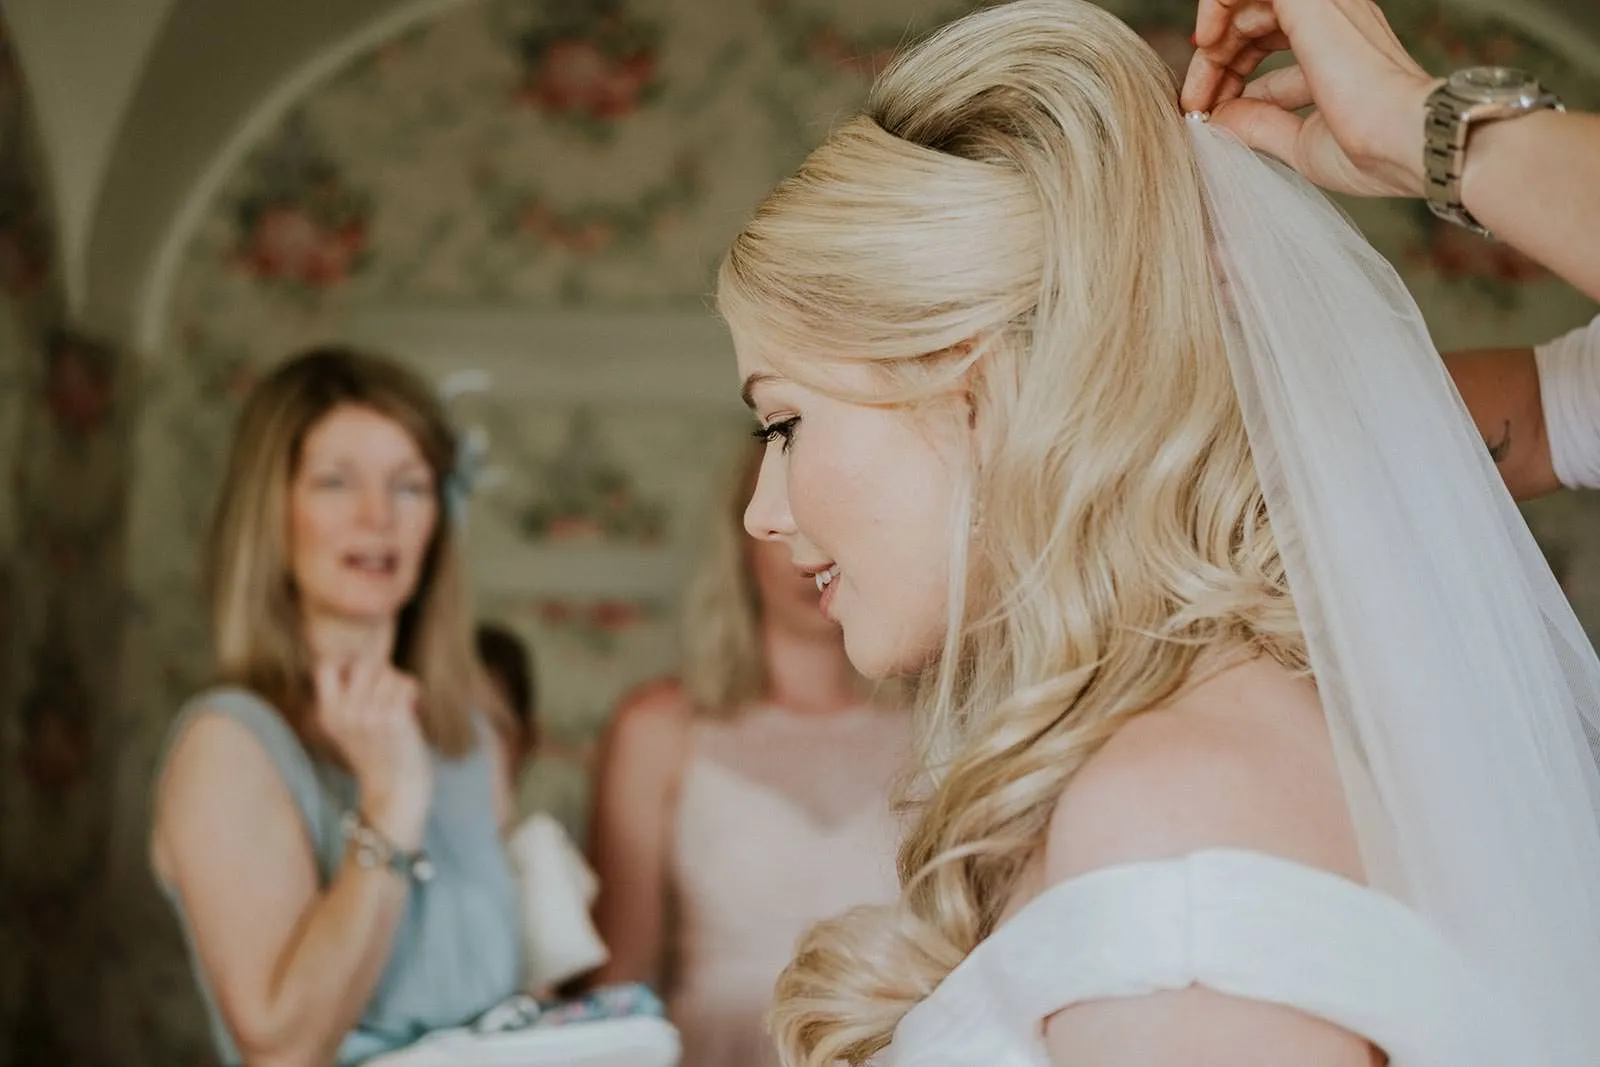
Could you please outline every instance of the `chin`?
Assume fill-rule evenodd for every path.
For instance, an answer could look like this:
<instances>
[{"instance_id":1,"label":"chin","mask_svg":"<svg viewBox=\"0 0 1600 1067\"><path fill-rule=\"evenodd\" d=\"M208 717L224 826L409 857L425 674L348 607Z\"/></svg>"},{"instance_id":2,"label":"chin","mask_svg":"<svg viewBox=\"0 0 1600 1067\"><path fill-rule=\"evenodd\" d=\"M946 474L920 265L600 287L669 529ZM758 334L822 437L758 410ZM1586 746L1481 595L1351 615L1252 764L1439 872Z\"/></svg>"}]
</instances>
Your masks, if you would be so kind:
<instances>
[{"instance_id":1,"label":"chin","mask_svg":"<svg viewBox=\"0 0 1600 1067\"><path fill-rule=\"evenodd\" d=\"M326 604L327 613L351 622L368 623L386 622L395 619L405 604L390 597L379 598L369 597L350 597L345 599L331 600Z\"/></svg>"},{"instance_id":2,"label":"chin","mask_svg":"<svg viewBox=\"0 0 1600 1067\"><path fill-rule=\"evenodd\" d=\"M846 655L857 672L870 681L884 681L913 675L923 670L937 658L937 646L925 650L918 645L888 640L883 633L863 634L858 627L852 636L852 628L846 624L844 628L844 640Z\"/></svg>"}]
</instances>

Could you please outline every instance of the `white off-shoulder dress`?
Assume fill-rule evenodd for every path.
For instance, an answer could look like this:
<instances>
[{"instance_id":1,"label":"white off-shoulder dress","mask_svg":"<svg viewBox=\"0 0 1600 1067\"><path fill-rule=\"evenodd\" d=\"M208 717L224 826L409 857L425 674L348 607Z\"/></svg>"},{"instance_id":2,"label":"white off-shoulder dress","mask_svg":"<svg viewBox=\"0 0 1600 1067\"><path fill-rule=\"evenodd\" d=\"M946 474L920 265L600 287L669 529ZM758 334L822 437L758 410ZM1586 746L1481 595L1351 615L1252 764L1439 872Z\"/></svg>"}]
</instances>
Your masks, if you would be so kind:
<instances>
[{"instance_id":1,"label":"white off-shoulder dress","mask_svg":"<svg viewBox=\"0 0 1600 1067\"><path fill-rule=\"evenodd\" d=\"M1513 1032L1487 976L1422 915L1383 893L1314 868L1257 852L1213 848L1177 858L1100 869L1052 886L1003 924L903 1018L879 1064L891 1067L1048 1067L1043 1021L1064 1008L1085 1002L1201 986L1234 997L1291 1007L1362 1036L1388 1054L1392 1067L1455 1067L1466 1064L1522 1062L1504 1035Z\"/></svg>"}]
</instances>

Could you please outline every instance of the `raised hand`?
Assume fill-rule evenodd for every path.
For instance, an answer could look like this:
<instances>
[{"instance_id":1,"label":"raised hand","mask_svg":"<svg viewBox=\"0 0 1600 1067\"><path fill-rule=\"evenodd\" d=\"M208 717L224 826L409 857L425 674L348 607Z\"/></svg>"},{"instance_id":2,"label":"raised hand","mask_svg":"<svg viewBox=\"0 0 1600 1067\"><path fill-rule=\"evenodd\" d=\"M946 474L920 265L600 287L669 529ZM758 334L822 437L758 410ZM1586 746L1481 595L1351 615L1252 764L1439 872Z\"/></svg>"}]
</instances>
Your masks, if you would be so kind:
<instances>
[{"instance_id":1,"label":"raised hand","mask_svg":"<svg viewBox=\"0 0 1600 1067\"><path fill-rule=\"evenodd\" d=\"M1423 185L1423 122L1426 97L1437 83L1413 60L1395 36L1377 5L1369 0L1200 0L1195 35L1196 48L1181 95L1185 110L1211 111L1213 121L1226 127L1252 147L1274 155L1317 184L1334 191L1367 196L1421 196ZM1245 81L1270 54L1291 48L1299 64ZM1305 118L1295 113L1310 105L1317 109Z\"/></svg>"},{"instance_id":2,"label":"raised hand","mask_svg":"<svg viewBox=\"0 0 1600 1067\"><path fill-rule=\"evenodd\" d=\"M418 688L416 681L382 660L361 660L347 663L330 663L320 666L315 675L318 721L330 739L338 746L357 781L363 816L396 845L409 851L420 846L433 787L431 759L417 714Z\"/></svg>"}]
</instances>

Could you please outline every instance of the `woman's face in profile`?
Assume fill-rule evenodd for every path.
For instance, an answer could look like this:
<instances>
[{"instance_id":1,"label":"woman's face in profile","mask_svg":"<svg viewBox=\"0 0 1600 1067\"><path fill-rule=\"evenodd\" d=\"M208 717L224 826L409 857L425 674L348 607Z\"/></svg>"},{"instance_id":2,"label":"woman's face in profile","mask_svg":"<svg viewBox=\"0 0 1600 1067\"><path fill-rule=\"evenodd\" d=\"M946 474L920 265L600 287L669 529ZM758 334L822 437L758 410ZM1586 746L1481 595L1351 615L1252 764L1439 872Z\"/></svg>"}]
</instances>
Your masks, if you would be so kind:
<instances>
[{"instance_id":1,"label":"woman's face in profile","mask_svg":"<svg viewBox=\"0 0 1600 1067\"><path fill-rule=\"evenodd\" d=\"M969 444L965 424L956 419L917 414L901 408L850 403L788 379L763 360L741 349L738 360L750 404L768 440L756 488L744 518L748 533L760 540L784 546L792 563L822 586L821 610L842 627L847 653L857 671L870 678L883 678L919 669L938 653L946 630L951 523L960 461ZM864 367L838 369L842 386L859 388L868 384Z\"/></svg>"},{"instance_id":2,"label":"woman's face in profile","mask_svg":"<svg viewBox=\"0 0 1600 1067\"><path fill-rule=\"evenodd\" d=\"M791 560L789 551L783 543L769 540L753 540L748 542L749 564L760 600L763 618L769 623L790 633L806 636L825 634L838 634L838 626L821 611L819 592L814 578L799 571Z\"/></svg>"},{"instance_id":3,"label":"woman's face in profile","mask_svg":"<svg viewBox=\"0 0 1600 1067\"><path fill-rule=\"evenodd\" d=\"M305 439L289 491L291 565L302 608L308 614L364 622L392 620L415 593L423 561L438 521L438 497L433 473L417 444L397 422L370 409L349 405L336 408L311 427Z\"/></svg>"}]
</instances>

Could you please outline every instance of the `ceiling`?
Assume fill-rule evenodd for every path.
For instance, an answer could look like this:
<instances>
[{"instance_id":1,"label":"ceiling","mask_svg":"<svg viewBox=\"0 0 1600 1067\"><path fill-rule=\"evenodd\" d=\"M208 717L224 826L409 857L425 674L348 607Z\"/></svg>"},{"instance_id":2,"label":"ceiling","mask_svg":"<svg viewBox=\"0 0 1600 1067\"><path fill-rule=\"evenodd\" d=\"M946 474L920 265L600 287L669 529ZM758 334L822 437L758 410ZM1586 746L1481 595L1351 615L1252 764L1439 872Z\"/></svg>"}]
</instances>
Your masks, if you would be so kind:
<instances>
[{"instance_id":1,"label":"ceiling","mask_svg":"<svg viewBox=\"0 0 1600 1067\"><path fill-rule=\"evenodd\" d=\"M300 91L362 49L415 20L462 0L0 0L0 7L31 95L49 168L66 293L79 325L148 350L159 342L159 309L190 225L236 155ZM1600 3L1595 0L1452 0L1514 19L1550 42L1590 54L1600 67Z\"/></svg>"}]
</instances>

